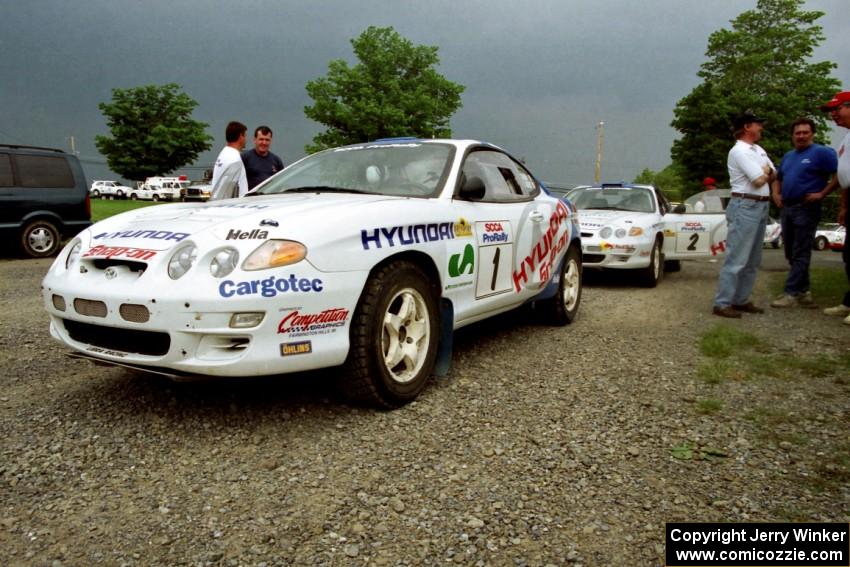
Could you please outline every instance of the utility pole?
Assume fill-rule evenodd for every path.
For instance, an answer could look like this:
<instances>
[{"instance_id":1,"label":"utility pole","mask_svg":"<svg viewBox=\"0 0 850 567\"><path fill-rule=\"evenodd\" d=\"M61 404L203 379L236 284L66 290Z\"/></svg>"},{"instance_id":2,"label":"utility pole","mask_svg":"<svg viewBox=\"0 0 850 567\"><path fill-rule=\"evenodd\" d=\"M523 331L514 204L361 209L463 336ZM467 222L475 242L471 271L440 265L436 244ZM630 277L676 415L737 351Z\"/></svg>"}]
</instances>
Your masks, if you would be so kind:
<instances>
[{"instance_id":1,"label":"utility pole","mask_svg":"<svg viewBox=\"0 0 850 567\"><path fill-rule=\"evenodd\" d=\"M71 153L74 155L78 155L76 151L75 144L75 136L72 135L68 138L70 139L70 143Z\"/></svg>"},{"instance_id":2,"label":"utility pole","mask_svg":"<svg viewBox=\"0 0 850 567\"><path fill-rule=\"evenodd\" d=\"M600 121L596 128L598 132L595 171L594 179L596 184L600 184L601 170L601 166L603 150L604 132L604 122Z\"/></svg>"}]
</instances>

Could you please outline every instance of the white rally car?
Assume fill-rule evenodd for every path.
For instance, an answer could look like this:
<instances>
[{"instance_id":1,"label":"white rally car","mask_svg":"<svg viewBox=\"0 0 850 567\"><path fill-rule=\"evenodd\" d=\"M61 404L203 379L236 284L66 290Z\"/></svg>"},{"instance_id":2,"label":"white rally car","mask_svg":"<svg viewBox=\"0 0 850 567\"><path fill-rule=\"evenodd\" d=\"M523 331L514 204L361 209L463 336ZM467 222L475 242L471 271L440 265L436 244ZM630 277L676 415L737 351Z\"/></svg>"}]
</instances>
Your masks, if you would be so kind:
<instances>
[{"instance_id":1,"label":"white rally car","mask_svg":"<svg viewBox=\"0 0 850 567\"><path fill-rule=\"evenodd\" d=\"M643 284L653 288L662 278L666 264L668 270L680 269L680 260L715 257L725 252L726 226L725 216L719 198L716 206L699 207L704 212L688 212L688 205L680 205L674 209L662 192L654 186L618 183L595 186L581 186L569 191L566 195L578 210L583 252L584 268L637 270ZM716 192L709 191L702 194L714 197Z\"/></svg>"},{"instance_id":2,"label":"white rally car","mask_svg":"<svg viewBox=\"0 0 850 567\"><path fill-rule=\"evenodd\" d=\"M142 208L106 219L79 234L62 250L43 281L43 296L53 336L83 357L172 375L259 376L341 365L340 384L352 398L383 407L397 407L415 398L432 372L448 372L453 330L529 302L555 324L569 324L577 314L581 293L581 250L574 209L566 200L552 197L523 165L495 146L475 141L395 139L325 150L294 163L243 198Z\"/></svg>"}]
</instances>

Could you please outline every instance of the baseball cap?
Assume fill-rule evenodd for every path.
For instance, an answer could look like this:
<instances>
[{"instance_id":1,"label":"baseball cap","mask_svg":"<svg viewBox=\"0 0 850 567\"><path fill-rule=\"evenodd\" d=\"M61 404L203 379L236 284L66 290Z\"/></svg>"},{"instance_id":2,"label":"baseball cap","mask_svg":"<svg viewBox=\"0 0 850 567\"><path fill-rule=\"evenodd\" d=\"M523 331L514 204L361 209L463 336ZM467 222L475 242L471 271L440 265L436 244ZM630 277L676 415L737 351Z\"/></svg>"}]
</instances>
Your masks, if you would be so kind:
<instances>
[{"instance_id":1,"label":"baseball cap","mask_svg":"<svg viewBox=\"0 0 850 567\"><path fill-rule=\"evenodd\" d=\"M702 182L703 186L711 186L716 185L716 181L715 179L710 177L706 177Z\"/></svg>"},{"instance_id":2,"label":"baseball cap","mask_svg":"<svg viewBox=\"0 0 850 567\"><path fill-rule=\"evenodd\" d=\"M845 91L843 92L839 92L834 95L832 99L820 107L820 110L825 111L830 111L844 103L850 103L850 91Z\"/></svg>"},{"instance_id":3,"label":"baseball cap","mask_svg":"<svg viewBox=\"0 0 850 567\"><path fill-rule=\"evenodd\" d=\"M741 129L747 124L755 122L764 123L765 119L756 116L751 110L747 110L734 118L733 125L735 130Z\"/></svg>"}]
</instances>

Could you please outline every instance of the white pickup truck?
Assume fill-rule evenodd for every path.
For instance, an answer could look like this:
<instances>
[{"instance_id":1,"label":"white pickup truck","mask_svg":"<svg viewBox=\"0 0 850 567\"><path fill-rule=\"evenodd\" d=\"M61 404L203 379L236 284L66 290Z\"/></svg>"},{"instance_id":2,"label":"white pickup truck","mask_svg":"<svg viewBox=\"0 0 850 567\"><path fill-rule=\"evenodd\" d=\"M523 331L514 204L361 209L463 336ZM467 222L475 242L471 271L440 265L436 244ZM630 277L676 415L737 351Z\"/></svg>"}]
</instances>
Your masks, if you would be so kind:
<instances>
[{"instance_id":1,"label":"white pickup truck","mask_svg":"<svg viewBox=\"0 0 850 567\"><path fill-rule=\"evenodd\" d=\"M190 183L186 176L181 176L177 177L152 177L148 178L135 189L130 192L129 198L133 200L148 200L159 201L163 200L170 201L180 201L183 196L185 190Z\"/></svg>"}]
</instances>

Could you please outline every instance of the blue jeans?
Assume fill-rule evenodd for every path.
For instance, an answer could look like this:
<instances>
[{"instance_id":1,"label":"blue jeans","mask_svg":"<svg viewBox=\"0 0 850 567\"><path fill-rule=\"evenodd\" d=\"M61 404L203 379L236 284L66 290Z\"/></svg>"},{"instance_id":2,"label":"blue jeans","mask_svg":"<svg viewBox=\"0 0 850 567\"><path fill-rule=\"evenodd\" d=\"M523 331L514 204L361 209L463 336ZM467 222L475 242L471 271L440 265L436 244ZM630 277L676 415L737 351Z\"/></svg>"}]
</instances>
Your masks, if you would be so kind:
<instances>
[{"instance_id":1,"label":"blue jeans","mask_svg":"<svg viewBox=\"0 0 850 567\"><path fill-rule=\"evenodd\" d=\"M821 202L806 204L802 203L784 207L781 211L781 222L785 256L789 263L790 268L785 285L785 294L792 296L798 296L802 295L810 290L809 268L816 230L821 218Z\"/></svg>"},{"instance_id":2,"label":"blue jeans","mask_svg":"<svg viewBox=\"0 0 850 567\"><path fill-rule=\"evenodd\" d=\"M714 305L718 307L727 307L731 305L742 305L748 302L755 283L758 268L761 262L763 241L768 213L768 202L731 198L726 209L727 230L726 253L720 273L717 291L714 300Z\"/></svg>"}]
</instances>

